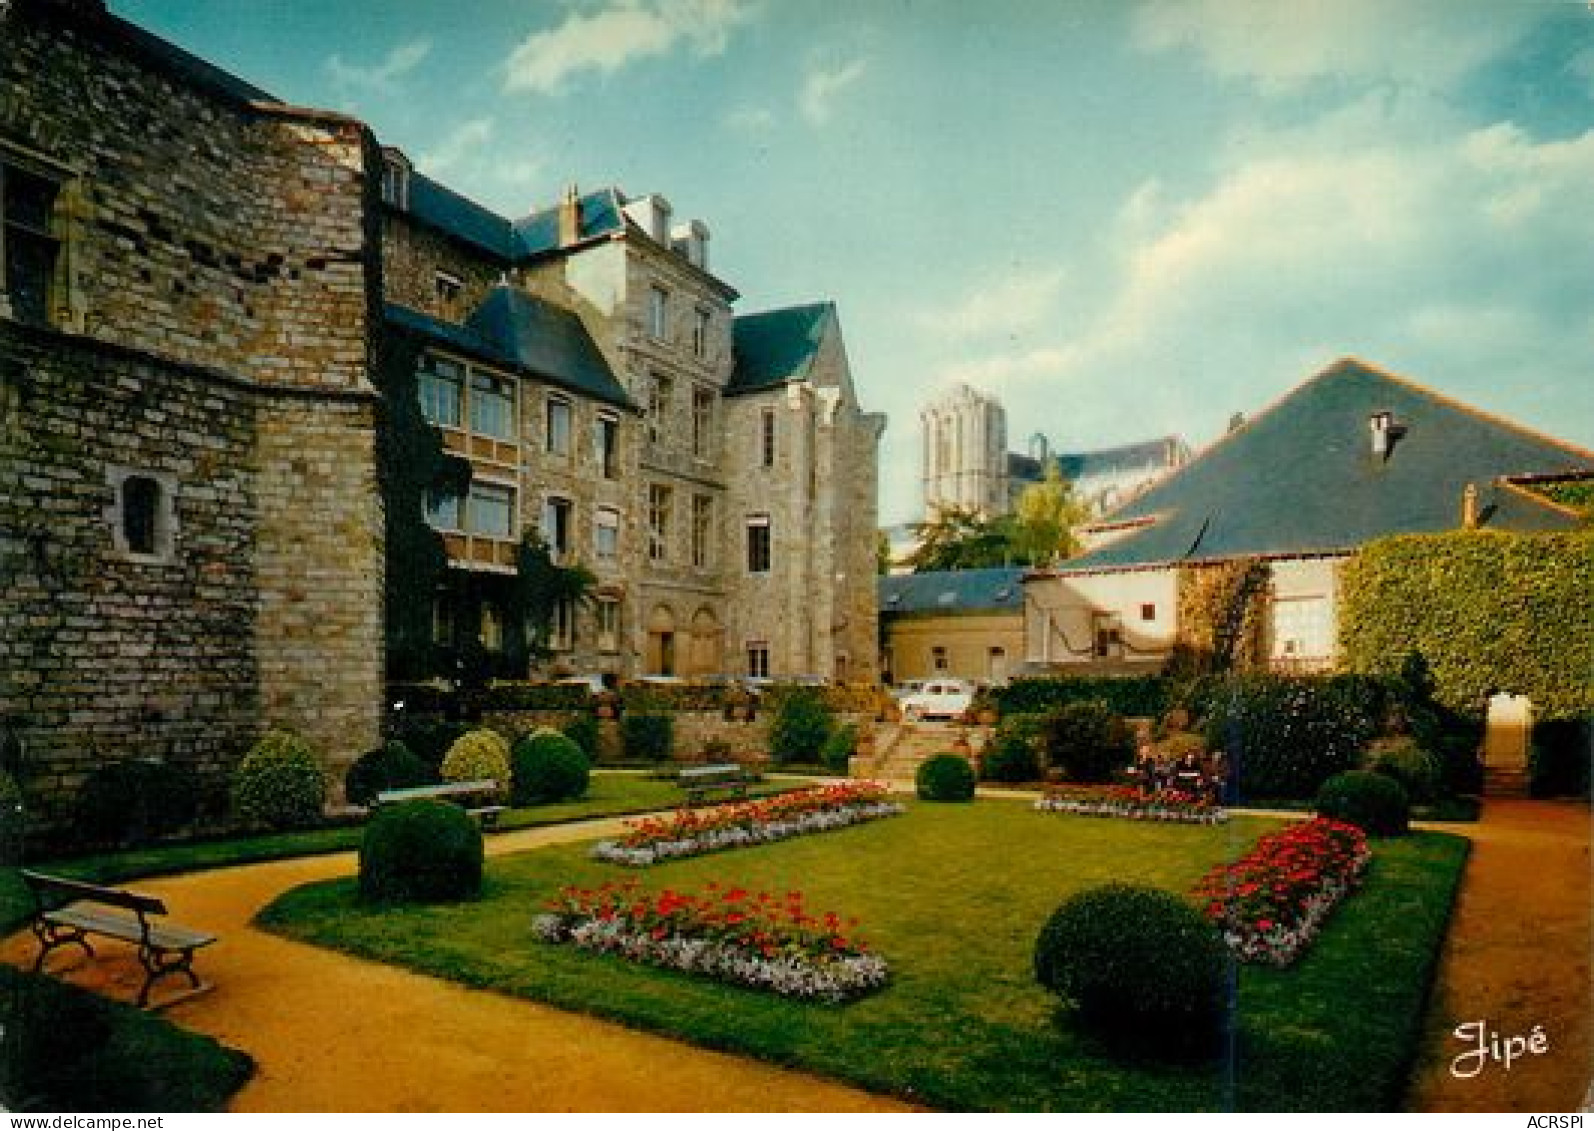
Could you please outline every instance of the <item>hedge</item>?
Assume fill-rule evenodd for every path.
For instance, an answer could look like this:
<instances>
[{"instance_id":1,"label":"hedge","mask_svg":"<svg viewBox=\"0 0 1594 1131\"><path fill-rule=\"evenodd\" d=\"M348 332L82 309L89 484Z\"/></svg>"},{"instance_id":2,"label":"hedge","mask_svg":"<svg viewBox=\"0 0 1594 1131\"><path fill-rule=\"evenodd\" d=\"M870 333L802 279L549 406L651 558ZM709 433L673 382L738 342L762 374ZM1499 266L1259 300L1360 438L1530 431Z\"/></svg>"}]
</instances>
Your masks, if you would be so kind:
<instances>
[{"instance_id":1,"label":"hedge","mask_svg":"<svg viewBox=\"0 0 1594 1131\"><path fill-rule=\"evenodd\" d=\"M1529 696L1539 719L1569 719L1587 716L1594 708L1594 687L1587 675L1594 667L1594 619L1588 616L1588 594L1594 587L1594 536L1587 532L1522 535L1462 530L1448 534L1399 536L1370 542L1346 564L1342 575L1341 652L1347 670L1383 674L1396 672L1407 654L1415 650L1428 661L1440 703L1474 717L1483 713L1489 694L1500 691Z\"/></svg>"},{"instance_id":2,"label":"hedge","mask_svg":"<svg viewBox=\"0 0 1594 1131\"><path fill-rule=\"evenodd\" d=\"M1111 712L1120 716L1157 718L1165 713L1170 704L1172 681L1161 675L1141 676L1075 676L1015 679L1005 687L996 689L992 692L1001 715L1044 713L1071 703L1094 700L1105 702Z\"/></svg>"}]
</instances>

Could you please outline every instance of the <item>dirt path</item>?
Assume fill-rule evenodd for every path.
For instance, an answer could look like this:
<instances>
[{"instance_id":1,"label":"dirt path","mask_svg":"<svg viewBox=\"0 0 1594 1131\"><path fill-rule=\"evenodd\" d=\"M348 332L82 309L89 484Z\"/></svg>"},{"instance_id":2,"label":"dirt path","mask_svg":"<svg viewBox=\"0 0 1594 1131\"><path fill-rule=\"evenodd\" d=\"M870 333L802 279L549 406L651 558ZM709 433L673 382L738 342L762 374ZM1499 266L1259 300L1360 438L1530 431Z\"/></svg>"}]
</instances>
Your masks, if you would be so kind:
<instances>
[{"instance_id":1,"label":"dirt path","mask_svg":"<svg viewBox=\"0 0 1594 1131\"><path fill-rule=\"evenodd\" d=\"M1584 1104L1594 1077L1594 1046L1591 1042L1591 934L1590 809L1586 804L1495 800L1486 803L1481 822L1469 830L1474 845L1445 949L1416 1082L1407 1103L1411 1110L1433 1112L1568 1112ZM1472 1046L1453 1035L1456 1027L1480 1021L1499 1035L1502 1047L1510 1036L1529 1036L1540 1026L1549 1051L1516 1059L1508 1071L1499 1061L1487 1062L1476 1075L1463 1079L1452 1073L1453 1061ZM1457 1067L1469 1072L1476 1062L1467 1060Z\"/></svg>"},{"instance_id":2,"label":"dirt path","mask_svg":"<svg viewBox=\"0 0 1594 1131\"><path fill-rule=\"evenodd\" d=\"M179 921L215 931L223 941L203 952L197 964L215 990L169 1008L170 1020L249 1052L259 1064L257 1075L233 1100L236 1111L473 1111L834 1112L911 1110L892 1101L799 1073L697 1048L597 1020L461 986L276 937L250 926L252 915L283 891L310 881L353 873L355 856L347 853L139 882L138 890L168 896ZM142 977L128 954L70 971L67 979L130 1001ZM487 849L494 855L603 834L603 822L491 836ZM30 961L34 943L25 933L4 944L5 960Z\"/></svg>"}]
</instances>

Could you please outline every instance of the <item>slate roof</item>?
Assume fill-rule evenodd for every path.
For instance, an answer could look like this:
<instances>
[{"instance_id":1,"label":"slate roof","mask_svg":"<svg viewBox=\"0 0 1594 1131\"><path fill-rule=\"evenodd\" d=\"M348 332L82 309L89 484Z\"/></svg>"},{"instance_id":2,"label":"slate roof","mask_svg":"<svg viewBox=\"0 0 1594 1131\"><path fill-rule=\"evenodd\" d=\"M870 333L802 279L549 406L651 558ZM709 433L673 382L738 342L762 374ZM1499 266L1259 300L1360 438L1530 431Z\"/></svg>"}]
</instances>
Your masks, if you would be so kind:
<instances>
[{"instance_id":1,"label":"slate roof","mask_svg":"<svg viewBox=\"0 0 1594 1131\"><path fill-rule=\"evenodd\" d=\"M632 401L577 316L510 287L496 287L462 326L401 306L389 303L384 310L389 324L511 372L526 374L620 407L634 408Z\"/></svg>"},{"instance_id":2,"label":"slate roof","mask_svg":"<svg viewBox=\"0 0 1594 1131\"><path fill-rule=\"evenodd\" d=\"M1478 486L1482 528L1523 532L1564 529L1577 525L1571 514L1504 482L1510 476L1594 470L1594 452L1539 435L1354 359L1343 359L1321 372L1108 517L1108 523L1155 520L1055 570L1063 574L1249 556L1290 556L1348 552L1372 539L1393 534L1442 532L1460 527L1463 492L1469 483ZM1388 411L1403 430L1385 459L1371 454L1369 417Z\"/></svg>"},{"instance_id":3,"label":"slate roof","mask_svg":"<svg viewBox=\"0 0 1594 1131\"><path fill-rule=\"evenodd\" d=\"M807 378L822 342L828 320L834 319L834 303L822 302L736 317L733 324L734 371L726 387L726 395L763 391Z\"/></svg>"},{"instance_id":4,"label":"slate roof","mask_svg":"<svg viewBox=\"0 0 1594 1131\"><path fill-rule=\"evenodd\" d=\"M1017 611L1023 608L1023 568L991 568L885 576L878 580L879 609L882 615L899 614L945 615Z\"/></svg>"},{"instance_id":5,"label":"slate roof","mask_svg":"<svg viewBox=\"0 0 1594 1131\"><path fill-rule=\"evenodd\" d=\"M522 253L513 225L506 219L425 175L414 171L409 174L408 213L420 221L489 253L508 264L519 258Z\"/></svg>"},{"instance_id":6,"label":"slate roof","mask_svg":"<svg viewBox=\"0 0 1594 1131\"><path fill-rule=\"evenodd\" d=\"M578 238L583 241L623 231L627 222L623 212L624 198L617 189L611 187L584 194L580 199L581 230ZM516 221L512 225L519 253L524 256L535 256L559 249L558 213L560 208L555 205Z\"/></svg>"},{"instance_id":7,"label":"slate roof","mask_svg":"<svg viewBox=\"0 0 1594 1131\"><path fill-rule=\"evenodd\" d=\"M1047 458L1056 462L1063 478L1075 483L1085 477L1144 468L1148 466L1171 467L1174 462L1174 455L1184 443L1178 436L1169 436L1085 452L1059 454ZM1044 478L1045 462L1020 453L1007 453L1008 474L1013 478L1038 481Z\"/></svg>"}]
</instances>

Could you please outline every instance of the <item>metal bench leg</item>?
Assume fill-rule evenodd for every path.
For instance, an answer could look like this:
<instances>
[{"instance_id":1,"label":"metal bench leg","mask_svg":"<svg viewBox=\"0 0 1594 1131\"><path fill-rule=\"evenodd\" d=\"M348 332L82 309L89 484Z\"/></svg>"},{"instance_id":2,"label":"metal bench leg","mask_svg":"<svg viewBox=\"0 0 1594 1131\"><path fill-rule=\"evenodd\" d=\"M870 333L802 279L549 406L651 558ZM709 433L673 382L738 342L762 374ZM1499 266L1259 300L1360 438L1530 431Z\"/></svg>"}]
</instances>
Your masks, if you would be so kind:
<instances>
[{"instance_id":1,"label":"metal bench leg","mask_svg":"<svg viewBox=\"0 0 1594 1131\"><path fill-rule=\"evenodd\" d=\"M83 930L35 919L31 927L41 946L32 969L36 974L42 970L49 953L60 946L75 944L81 947L91 959L96 955Z\"/></svg>"},{"instance_id":2,"label":"metal bench leg","mask_svg":"<svg viewBox=\"0 0 1594 1131\"><path fill-rule=\"evenodd\" d=\"M199 989L202 984L192 968L193 950L189 949L175 952L141 944L138 959L148 975L136 1002L140 1008L146 1008L153 985L162 978L179 973L185 974L195 990ZM170 957L175 953L177 957Z\"/></svg>"}]
</instances>

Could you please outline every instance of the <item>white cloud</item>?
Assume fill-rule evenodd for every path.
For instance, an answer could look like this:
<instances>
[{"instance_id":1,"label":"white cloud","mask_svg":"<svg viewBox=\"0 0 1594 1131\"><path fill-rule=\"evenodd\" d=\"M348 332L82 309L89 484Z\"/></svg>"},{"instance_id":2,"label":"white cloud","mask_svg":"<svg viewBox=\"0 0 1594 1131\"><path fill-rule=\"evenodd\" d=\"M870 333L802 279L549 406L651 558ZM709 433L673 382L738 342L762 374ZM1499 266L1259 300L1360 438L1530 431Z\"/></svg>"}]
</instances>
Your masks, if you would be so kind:
<instances>
[{"instance_id":1,"label":"white cloud","mask_svg":"<svg viewBox=\"0 0 1594 1131\"><path fill-rule=\"evenodd\" d=\"M1388 80L1423 85L1452 81L1512 44L1539 15L1534 4L1502 4L1495 0L1297 0L1150 0L1135 11L1133 28L1136 44L1152 52L1184 48L1195 50L1214 74L1254 80L1264 92L1283 93L1320 79Z\"/></svg>"},{"instance_id":2,"label":"white cloud","mask_svg":"<svg viewBox=\"0 0 1594 1131\"><path fill-rule=\"evenodd\" d=\"M456 186L469 186L468 195L505 215L518 216L531 211L546 170L546 163L539 154L508 151L499 141L499 125L491 116L464 120L417 156L417 166L426 174L444 179Z\"/></svg>"},{"instance_id":3,"label":"white cloud","mask_svg":"<svg viewBox=\"0 0 1594 1131\"><path fill-rule=\"evenodd\" d=\"M609 6L589 13L570 12L556 28L531 34L514 49L505 65L505 90L561 94L571 77L591 71L609 75L639 59L666 54L682 44L703 57L724 53L732 30L749 19L753 10L741 0L615 0Z\"/></svg>"},{"instance_id":4,"label":"white cloud","mask_svg":"<svg viewBox=\"0 0 1594 1131\"><path fill-rule=\"evenodd\" d=\"M396 90L397 80L413 71L431 53L432 45L429 40L416 40L396 47L379 63L367 67L347 62L336 53L325 62L326 71L334 83L349 89L373 93L390 94Z\"/></svg>"},{"instance_id":5,"label":"white cloud","mask_svg":"<svg viewBox=\"0 0 1594 1131\"><path fill-rule=\"evenodd\" d=\"M803 117L809 124L817 127L826 124L832 116L836 100L850 87L860 80L868 69L869 61L865 58L856 58L832 64L811 62L806 72L799 100L799 108Z\"/></svg>"},{"instance_id":6,"label":"white cloud","mask_svg":"<svg viewBox=\"0 0 1594 1131\"><path fill-rule=\"evenodd\" d=\"M416 163L428 174L440 175L457 171L461 165L476 155L493 139L496 127L492 118L475 118L463 122L433 147L420 154Z\"/></svg>"},{"instance_id":7,"label":"white cloud","mask_svg":"<svg viewBox=\"0 0 1594 1131\"><path fill-rule=\"evenodd\" d=\"M964 341L999 336L1015 336L1045 327L1055 316L1064 281L1064 273L1059 267L1006 274L975 288L959 303L948 309L924 311L915 317L919 325L941 338L950 341Z\"/></svg>"},{"instance_id":8,"label":"white cloud","mask_svg":"<svg viewBox=\"0 0 1594 1131\"><path fill-rule=\"evenodd\" d=\"M748 106L734 109L725 114L722 121L726 127L738 133L751 134L765 133L775 128L778 121L774 112L764 107Z\"/></svg>"}]
</instances>

